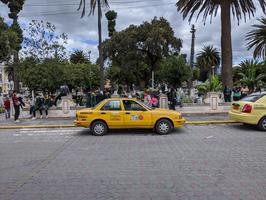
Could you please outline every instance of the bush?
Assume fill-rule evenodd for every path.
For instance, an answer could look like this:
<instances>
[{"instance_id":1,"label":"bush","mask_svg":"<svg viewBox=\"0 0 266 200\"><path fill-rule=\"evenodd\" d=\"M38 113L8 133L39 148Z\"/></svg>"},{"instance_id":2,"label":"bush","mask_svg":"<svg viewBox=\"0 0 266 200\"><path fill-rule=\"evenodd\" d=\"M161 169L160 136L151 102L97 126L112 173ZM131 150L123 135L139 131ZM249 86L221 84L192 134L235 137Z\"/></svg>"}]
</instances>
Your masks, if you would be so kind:
<instances>
[{"instance_id":1,"label":"bush","mask_svg":"<svg viewBox=\"0 0 266 200\"><path fill-rule=\"evenodd\" d=\"M4 108L0 108L0 113L4 113L5 111L5 109Z\"/></svg>"}]
</instances>

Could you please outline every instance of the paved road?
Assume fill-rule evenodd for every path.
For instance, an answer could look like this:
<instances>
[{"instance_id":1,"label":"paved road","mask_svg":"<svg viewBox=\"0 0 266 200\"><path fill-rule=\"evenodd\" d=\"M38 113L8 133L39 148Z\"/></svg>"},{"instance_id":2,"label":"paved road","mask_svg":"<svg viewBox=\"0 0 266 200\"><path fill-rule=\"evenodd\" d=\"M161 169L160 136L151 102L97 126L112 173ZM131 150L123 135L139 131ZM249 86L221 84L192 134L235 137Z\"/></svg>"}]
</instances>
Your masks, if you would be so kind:
<instances>
[{"instance_id":1,"label":"paved road","mask_svg":"<svg viewBox=\"0 0 266 200\"><path fill-rule=\"evenodd\" d=\"M238 125L214 125L194 126L190 125L176 130L173 134L165 136L154 135L151 131L114 131L103 137L96 137L89 135L85 129L36 129L0 130L0 200L7 200L88 200L93 199L106 200L111 199L120 200L151 200L262 200L266 200L266 133L257 131L250 127L245 127Z\"/></svg>"}]
</instances>

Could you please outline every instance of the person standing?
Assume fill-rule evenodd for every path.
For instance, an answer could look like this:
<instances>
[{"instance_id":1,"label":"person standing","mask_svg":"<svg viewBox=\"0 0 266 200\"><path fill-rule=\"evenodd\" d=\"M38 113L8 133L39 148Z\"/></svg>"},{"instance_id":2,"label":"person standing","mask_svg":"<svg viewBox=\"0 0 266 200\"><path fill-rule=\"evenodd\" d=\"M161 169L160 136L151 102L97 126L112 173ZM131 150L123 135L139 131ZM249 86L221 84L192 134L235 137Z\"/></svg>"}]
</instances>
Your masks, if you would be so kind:
<instances>
[{"instance_id":1,"label":"person standing","mask_svg":"<svg viewBox=\"0 0 266 200\"><path fill-rule=\"evenodd\" d=\"M47 95L45 95L43 103L43 107L45 111L46 116L46 120L48 117L48 111L51 105L51 98Z\"/></svg>"},{"instance_id":2,"label":"person standing","mask_svg":"<svg viewBox=\"0 0 266 200\"><path fill-rule=\"evenodd\" d=\"M170 92L168 94L168 98L170 102L169 109L174 110L175 110L176 102L176 92L174 88L171 88Z\"/></svg>"},{"instance_id":3,"label":"person standing","mask_svg":"<svg viewBox=\"0 0 266 200\"><path fill-rule=\"evenodd\" d=\"M17 96L17 95L16 91L13 91L12 98L12 100L14 108L15 113L14 118L15 122L20 122L19 118L20 112L20 102Z\"/></svg>"},{"instance_id":4,"label":"person standing","mask_svg":"<svg viewBox=\"0 0 266 200\"><path fill-rule=\"evenodd\" d=\"M7 95L4 100L5 115L6 119L9 119L10 117L10 101Z\"/></svg>"},{"instance_id":5,"label":"person standing","mask_svg":"<svg viewBox=\"0 0 266 200\"><path fill-rule=\"evenodd\" d=\"M225 87L223 93L224 94L224 98L225 102L231 102L231 96L232 92L231 89L226 86Z\"/></svg>"},{"instance_id":6,"label":"person standing","mask_svg":"<svg viewBox=\"0 0 266 200\"><path fill-rule=\"evenodd\" d=\"M241 98L242 98L246 97L249 93L249 89L245 84L244 87L241 88Z\"/></svg>"}]
</instances>

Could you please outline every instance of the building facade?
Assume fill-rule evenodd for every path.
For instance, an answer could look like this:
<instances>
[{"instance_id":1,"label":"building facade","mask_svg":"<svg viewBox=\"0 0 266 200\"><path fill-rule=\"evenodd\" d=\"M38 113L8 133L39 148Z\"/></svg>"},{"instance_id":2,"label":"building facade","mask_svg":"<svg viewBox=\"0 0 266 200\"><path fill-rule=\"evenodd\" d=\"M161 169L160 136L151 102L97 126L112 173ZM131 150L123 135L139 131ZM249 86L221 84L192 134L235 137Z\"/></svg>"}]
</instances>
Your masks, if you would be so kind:
<instances>
[{"instance_id":1,"label":"building facade","mask_svg":"<svg viewBox=\"0 0 266 200\"><path fill-rule=\"evenodd\" d=\"M0 63L0 94L7 94L14 89L14 86L13 81L9 81L8 79L8 75L5 72L5 67L6 67L5 65Z\"/></svg>"}]
</instances>

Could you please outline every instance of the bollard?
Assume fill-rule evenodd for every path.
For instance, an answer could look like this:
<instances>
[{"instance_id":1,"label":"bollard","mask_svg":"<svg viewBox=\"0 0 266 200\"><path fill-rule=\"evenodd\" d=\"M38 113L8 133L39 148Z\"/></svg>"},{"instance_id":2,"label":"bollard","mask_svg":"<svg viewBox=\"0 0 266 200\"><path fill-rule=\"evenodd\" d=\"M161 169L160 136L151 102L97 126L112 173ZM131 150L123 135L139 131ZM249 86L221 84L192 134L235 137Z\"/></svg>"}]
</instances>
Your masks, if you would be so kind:
<instances>
[{"instance_id":1,"label":"bollard","mask_svg":"<svg viewBox=\"0 0 266 200\"><path fill-rule=\"evenodd\" d=\"M70 98L66 96L67 97L62 97L62 111L64 114L68 114L70 111Z\"/></svg>"},{"instance_id":2,"label":"bollard","mask_svg":"<svg viewBox=\"0 0 266 200\"><path fill-rule=\"evenodd\" d=\"M162 93L161 93L159 98L159 102L160 108L167 109L169 109L168 103L168 99L167 95L166 95Z\"/></svg>"},{"instance_id":3,"label":"bollard","mask_svg":"<svg viewBox=\"0 0 266 200\"><path fill-rule=\"evenodd\" d=\"M214 92L210 92L209 95L210 108L212 111L217 110L218 110L219 95L219 93Z\"/></svg>"}]
</instances>

